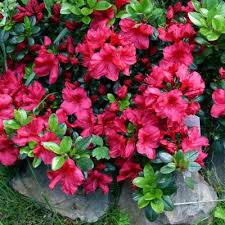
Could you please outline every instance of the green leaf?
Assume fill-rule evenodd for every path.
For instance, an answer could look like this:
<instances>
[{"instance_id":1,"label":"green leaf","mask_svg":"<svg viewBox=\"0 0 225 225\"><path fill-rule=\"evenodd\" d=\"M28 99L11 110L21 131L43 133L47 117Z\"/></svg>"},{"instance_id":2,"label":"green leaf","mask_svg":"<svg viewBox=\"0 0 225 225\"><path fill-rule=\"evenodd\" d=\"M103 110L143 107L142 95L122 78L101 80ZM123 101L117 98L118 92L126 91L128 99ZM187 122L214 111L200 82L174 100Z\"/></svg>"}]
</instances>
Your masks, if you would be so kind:
<instances>
[{"instance_id":1,"label":"green leaf","mask_svg":"<svg viewBox=\"0 0 225 225\"><path fill-rule=\"evenodd\" d=\"M173 158L169 153L163 152L159 152L158 155L159 158L162 162L167 163L172 162Z\"/></svg>"},{"instance_id":2,"label":"green leaf","mask_svg":"<svg viewBox=\"0 0 225 225\"><path fill-rule=\"evenodd\" d=\"M152 201L151 202L151 206L154 211L159 214L163 212L164 210L164 203L162 199L156 199Z\"/></svg>"},{"instance_id":3,"label":"green leaf","mask_svg":"<svg viewBox=\"0 0 225 225\"><path fill-rule=\"evenodd\" d=\"M152 189L144 195L145 199L150 201L151 200L156 199L160 199L161 198L163 194L162 190L158 189Z\"/></svg>"},{"instance_id":4,"label":"green leaf","mask_svg":"<svg viewBox=\"0 0 225 225\"><path fill-rule=\"evenodd\" d=\"M139 209L146 207L149 203L149 201L145 199L145 198L143 195L142 197L138 199L138 208L141 208Z\"/></svg>"},{"instance_id":5,"label":"green leaf","mask_svg":"<svg viewBox=\"0 0 225 225\"><path fill-rule=\"evenodd\" d=\"M140 188L143 188L146 183L146 179L143 177L136 177L133 181L132 183L136 186Z\"/></svg>"},{"instance_id":6,"label":"green leaf","mask_svg":"<svg viewBox=\"0 0 225 225\"><path fill-rule=\"evenodd\" d=\"M218 4L218 0L207 0L207 8L210 9L216 7Z\"/></svg>"},{"instance_id":7,"label":"green leaf","mask_svg":"<svg viewBox=\"0 0 225 225\"><path fill-rule=\"evenodd\" d=\"M81 11L79 7L76 5L71 5L70 9L70 13L71 12L76 15L78 16L81 15Z\"/></svg>"},{"instance_id":8,"label":"green leaf","mask_svg":"<svg viewBox=\"0 0 225 225\"><path fill-rule=\"evenodd\" d=\"M170 197L171 196L163 196L162 198L164 206L164 210L167 211L173 211L174 207L174 205Z\"/></svg>"},{"instance_id":9,"label":"green leaf","mask_svg":"<svg viewBox=\"0 0 225 225\"><path fill-rule=\"evenodd\" d=\"M92 14L93 10L94 9L92 9L85 7L81 9L81 13L85 16Z\"/></svg>"},{"instance_id":10,"label":"green leaf","mask_svg":"<svg viewBox=\"0 0 225 225\"><path fill-rule=\"evenodd\" d=\"M50 131L55 132L57 129L59 124L58 123L58 118L56 114L51 114L49 118L48 123Z\"/></svg>"},{"instance_id":11,"label":"green leaf","mask_svg":"<svg viewBox=\"0 0 225 225\"><path fill-rule=\"evenodd\" d=\"M82 18L82 21L83 23L88 25L91 21L91 18L88 16L86 16Z\"/></svg>"},{"instance_id":12,"label":"green leaf","mask_svg":"<svg viewBox=\"0 0 225 225\"><path fill-rule=\"evenodd\" d=\"M109 93L108 92L107 97L110 103L112 103L116 101L116 100L113 94Z\"/></svg>"},{"instance_id":13,"label":"green leaf","mask_svg":"<svg viewBox=\"0 0 225 225\"><path fill-rule=\"evenodd\" d=\"M201 168L201 167L198 163L194 162L189 162L188 167L188 171L193 172L198 172Z\"/></svg>"},{"instance_id":14,"label":"green leaf","mask_svg":"<svg viewBox=\"0 0 225 225\"><path fill-rule=\"evenodd\" d=\"M194 25L199 26L200 26L200 27L204 25L204 19L200 13L195 12L191 12L189 13L188 14L189 18Z\"/></svg>"},{"instance_id":15,"label":"green leaf","mask_svg":"<svg viewBox=\"0 0 225 225\"><path fill-rule=\"evenodd\" d=\"M79 168L83 171L88 171L94 168L94 164L92 160L89 158L81 158L77 160L76 163L78 167L81 167Z\"/></svg>"},{"instance_id":16,"label":"green leaf","mask_svg":"<svg viewBox=\"0 0 225 225\"><path fill-rule=\"evenodd\" d=\"M146 164L144 168L144 177L146 177L146 178L154 176L154 171L151 165L150 164Z\"/></svg>"},{"instance_id":17,"label":"green leaf","mask_svg":"<svg viewBox=\"0 0 225 225\"><path fill-rule=\"evenodd\" d=\"M49 150L57 154L61 154L61 150L59 145L53 142L42 142L42 144L41 142L42 146L48 150Z\"/></svg>"},{"instance_id":18,"label":"green leaf","mask_svg":"<svg viewBox=\"0 0 225 225\"><path fill-rule=\"evenodd\" d=\"M92 143L95 145L101 146L102 148L103 144L103 139L99 136L93 135L92 138Z\"/></svg>"},{"instance_id":19,"label":"green leaf","mask_svg":"<svg viewBox=\"0 0 225 225\"><path fill-rule=\"evenodd\" d=\"M9 128L15 130L19 129L21 126L14 120L4 120L3 123L5 129Z\"/></svg>"},{"instance_id":20,"label":"green leaf","mask_svg":"<svg viewBox=\"0 0 225 225\"><path fill-rule=\"evenodd\" d=\"M36 168L41 164L42 160L39 158L34 158L33 163L32 161L32 165L35 169Z\"/></svg>"},{"instance_id":21,"label":"green leaf","mask_svg":"<svg viewBox=\"0 0 225 225\"><path fill-rule=\"evenodd\" d=\"M193 162L197 159L199 154L198 153L197 151L189 151L185 153L185 156L188 161L192 161Z\"/></svg>"},{"instance_id":22,"label":"green leaf","mask_svg":"<svg viewBox=\"0 0 225 225\"><path fill-rule=\"evenodd\" d=\"M66 153L69 152L72 146L72 141L71 137L67 136L63 137L63 138L60 144L60 148L62 153Z\"/></svg>"},{"instance_id":23,"label":"green leaf","mask_svg":"<svg viewBox=\"0 0 225 225\"><path fill-rule=\"evenodd\" d=\"M109 153L109 149L106 147L97 147L99 148L95 148L92 153L92 156L96 158L97 160L104 159L110 159Z\"/></svg>"},{"instance_id":24,"label":"green leaf","mask_svg":"<svg viewBox=\"0 0 225 225\"><path fill-rule=\"evenodd\" d=\"M49 18L52 14L52 8L54 4L54 0L44 0L45 5L45 9L46 8L48 12L48 13Z\"/></svg>"},{"instance_id":25,"label":"green leaf","mask_svg":"<svg viewBox=\"0 0 225 225\"><path fill-rule=\"evenodd\" d=\"M17 24L14 29L14 31L18 34L20 34L24 32L25 30L24 24L22 23L18 24Z\"/></svg>"},{"instance_id":26,"label":"green leaf","mask_svg":"<svg viewBox=\"0 0 225 225\"><path fill-rule=\"evenodd\" d=\"M97 3L95 7L95 10L99 11L103 11L108 9L112 6L109 2L105 1L101 1L97 2Z\"/></svg>"},{"instance_id":27,"label":"green leaf","mask_svg":"<svg viewBox=\"0 0 225 225\"><path fill-rule=\"evenodd\" d=\"M24 5L28 5L27 4L29 0L21 0L21 1Z\"/></svg>"},{"instance_id":28,"label":"green leaf","mask_svg":"<svg viewBox=\"0 0 225 225\"><path fill-rule=\"evenodd\" d=\"M225 20L224 16L218 15L216 15L212 20L212 25L213 29L222 33L225 33Z\"/></svg>"},{"instance_id":29,"label":"green leaf","mask_svg":"<svg viewBox=\"0 0 225 225\"><path fill-rule=\"evenodd\" d=\"M225 221L225 210L222 208L218 206L215 211L214 213L214 217L221 219Z\"/></svg>"},{"instance_id":30,"label":"green leaf","mask_svg":"<svg viewBox=\"0 0 225 225\"><path fill-rule=\"evenodd\" d=\"M158 218L158 214L149 206L145 208L145 215L147 219L151 222L153 222Z\"/></svg>"},{"instance_id":31,"label":"green leaf","mask_svg":"<svg viewBox=\"0 0 225 225\"><path fill-rule=\"evenodd\" d=\"M64 164L66 160L65 159L63 156L57 156L53 158L52 162L52 166L51 167L53 171L59 170Z\"/></svg>"},{"instance_id":32,"label":"green leaf","mask_svg":"<svg viewBox=\"0 0 225 225\"><path fill-rule=\"evenodd\" d=\"M90 8L94 8L97 2L96 0L87 0L87 4L88 4Z\"/></svg>"},{"instance_id":33,"label":"green leaf","mask_svg":"<svg viewBox=\"0 0 225 225\"><path fill-rule=\"evenodd\" d=\"M75 142L75 144L76 148L80 150L84 150L87 149L90 144L92 140L92 137L87 137L81 138L83 137L78 137Z\"/></svg>"},{"instance_id":34,"label":"green leaf","mask_svg":"<svg viewBox=\"0 0 225 225\"><path fill-rule=\"evenodd\" d=\"M27 120L27 114L25 110L23 109L17 109L19 110L14 110L14 116L17 122L18 122L22 125L25 125Z\"/></svg>"},{"instance_id":35,"label":"green leaf","mask_svg":"<svg viewBox=\"0 0 225 225\"><path fill-rule=\"evenodd\" d=\"M64 136L67 130L67 125L65 124L59 124L59 125L56 131L55 132L56 135L62 137L60 136Z\"/></svg>"},{"instance_id":36,"label":"green leaf","mask_svg":"<svg viewBox=\"0 0 225 225\"><path fill-rule=\"evenodd\" d=\"M188 188L189 187L190 189L194 189L194 181L192 177L193 176L187 176L189 177L184 177L184 181Z\"/></svg>"},{"instance_id":37,"label":"green leaf","mask_svg":"<svg viewBox=\"0 0 225 225\"><path fill-rule=\"evenodd\" d=\"M73 6L71 4L67 3L62 3L61 5L60 14L66 15L71 13L70 8Z\"/></svg>"},{"instance_id":38,"label":"green leaf","mask_svg":"<svg viewBox=\"0 0 225 225\"><path fill-rule=\"evenodd\" d=\"M175 163L168 163L167 165L163 166L160 170L161 173L163 174L167 174L171 173L175 171L176 167Z\"/></svg>"},{"instance_id":39,"label":"green leaf","mask_svg":"<svg viewBox=\"0 0 225 225\"><path fill-rule=\"evenodd\" d=\"M200 10L201 6L200 2L197 0L192 0L192 4L193 4L195 10L198 11Z\"/></svg>"}]
</instances>

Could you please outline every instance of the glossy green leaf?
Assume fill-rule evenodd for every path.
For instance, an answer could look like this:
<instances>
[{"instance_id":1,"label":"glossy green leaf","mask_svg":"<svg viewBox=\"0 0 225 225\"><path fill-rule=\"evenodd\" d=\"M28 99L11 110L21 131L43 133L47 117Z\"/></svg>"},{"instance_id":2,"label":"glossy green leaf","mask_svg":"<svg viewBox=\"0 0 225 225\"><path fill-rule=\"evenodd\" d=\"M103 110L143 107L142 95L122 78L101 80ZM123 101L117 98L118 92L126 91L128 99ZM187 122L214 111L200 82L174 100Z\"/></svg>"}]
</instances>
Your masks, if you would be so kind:
<instances>
[{"instance_id":1,"label":"glossy green leaf","mask_svg":"<svg viewBox=\"0 0 225 225\"><path fill-rule=\"evenodd\" d=\"M170 196L163 196L162 198L164 206L164 210L167 211L173 211L174 207L174 205L172 201Z\"/></svg>"},{"instance_id":2,"label":"glossy green leaf","mask_svg":"<svg viewBox=\"0 0 225 225\"><path fill-rule=\"evenodd\" d=\"M53 142L42 142L42 144L41 142L42 146L48 150L49 150L57 154L61 154L61 150L59 145Z\"/></svg>"},{"instance_id":3,"label":"glossy green leaf","mask_svg":"<svg viewBox=\"0 0 225 225\"><path fill-rule=\"evenodd\" d=\"M66 153L69 152L72 146L72 141L71 137L67 136L64 136L60 144L60 148L62 153Z\"/></svg>"},{"instance_id":4,"label":"glossy green leaf","mask_svg":"<svg viewBox=\"0 0 225 225\"><path fill-rule=\"evenodd\" d=\"M112 6L109 2L102 0L104 1L98 1L95 7L95 10L99 11L103 11L108 9Z\"/></svg>"},{"instance_id":5,"label":"glossy green leaf","mask_svg":"<svg viewBox=\"0 0 225 225\"><path fill-rule=\"evenodd\" d=\"M96 158L97 160L104 159L110 159L109 153L109 149L106 147L98 147L94 149L92 153L92 156Z\"/></svg>"},{"instance_id":6,"label":"glossy green leaf","mask_svg":"<svg viewBox=\"0 0 225 225\"><path fill-rule=\"evenodd\" d=\"M80 158L82 159L78 159L76 162L77 166L83 171L88 171L94 168L94 164L92 160L89 158Z\"/></svg>"},{"instance_id":7,"label":"glossy green leaf","mask_svg":"<svg viewBox=\"0 0 225 225\"><path fill-rule=\"evenodd\" d=\"M50 131L55 132L57 129L59 124L58 123L58 118L56 114L54 113L55 114L51 114L48 121L48 124Z\"/></svg>"},{"instance_id":8,"label":"glossy green leaf","mask_svg":"<svg viewBox=\"0 0 225 225\"><path fill-rule=\"evenodd\" d=\"M176 167L175 163L168 163L167 165L163 166L160 170L161 173L163 174L167 174L171 173L175 171Z\"/></svg>"},{"instance_id":9,"label":"glossy green leaf","mask_svg":"<svg viewBox=\"0 0 225 225\"><path fill-rule=\"evenodd\" d=\"M59 170L64 164L66 160L65 159L63 156L57 156L53 158L52 162L52 166L51 167L53 171Z\"/></svg>"},{"instance_id":10,"label":"glossy green leaf","mask_svg":"<svg viewBox=\"0 0 225 225\"><path fill-rule=\"evenodd\" d=\"M201 168L201 167L198 163L194 162L189 162L188 166L188 170L191 172L198 172Z\"/></svg>"},{"instance_id":11,"label":"glossy green leaf","mask_svg":"<svg viewBox=\"0 0 225 225\"><path fill-rule=\"evenodd\" d=\"M162 199L156 199L152 201L151 202L151 206L154 211L159 214L163 212L164 210L164 203Z\"/></svg>"},{"instance_id":12,"label":"glossy green leaf","mask_svg":"<svg viewBox=\"0 0 225 225\"><path fill-rule=\"evenodd\" d=\"M158 214L149 206L145 208L145 215L147 219L151 222L155 221L158 217Z\"/></svg>"},{"instance_id":13,"label":"glossy green leaf","mask_svg":"<svg viewBox=\"0 0 225 225\"><path fill-rule=\"evenodd\" d=\"M142 197L138 199L138 208L141 208L139 209L146 207L149 203L149 201L145 199L145 198L143 195Z\"/></svg>"},{"instance_id":14,"label":"glossy green leaf","mask_svg":"<svg viewBox=\"0 0 225 225\"><path fill-rule=\"evenodd\" d=\"M197 159L199 154L198 153L197 151L189 151L185 153L185 156L188 161L192 161L192 162L196 160Z\"/></svg>"}]
</instances>

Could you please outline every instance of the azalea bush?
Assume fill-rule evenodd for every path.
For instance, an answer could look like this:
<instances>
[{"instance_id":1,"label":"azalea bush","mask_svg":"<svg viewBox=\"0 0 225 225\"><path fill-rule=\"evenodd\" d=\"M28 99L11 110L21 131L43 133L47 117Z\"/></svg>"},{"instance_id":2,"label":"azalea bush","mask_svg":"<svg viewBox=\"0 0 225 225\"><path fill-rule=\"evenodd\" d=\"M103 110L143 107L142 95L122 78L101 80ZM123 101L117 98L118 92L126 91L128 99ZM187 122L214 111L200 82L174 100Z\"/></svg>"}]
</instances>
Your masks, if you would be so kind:
<instances>
[{"instance_id":1,"label":"azalea bush","mask_svg":"<svg viewBox=\"0 0 225 225\"><path fill-rule=\"evenodd\" d=\"M225 5L223 1L215 0L206 0L180 3L175 1L161 3L151 0L98 0L58 0L5 0L0 5L0 44L2 56L0 60L0 163L6 166L14 165L18 160L31 162L34 168L44 164L49 181L49 188L54 189L56 185L61 185L62 191L69 195L79 192L90 193L100 189L105 193L109 192L112 183L128 181L133 185L134 197L140 209L144 207L147 218L151 221L155 220L161 212L173 210L172 194L176 192L175 178L178 173L182 174L187 185L193 189L192 174L198 172L204 165L209 143L222 138L225 110L225 71L223 67L225 60L224 44L225 36ZM195 115L200 116L203 124L202 132L205 136L201 136L199 126L187 127L187 119Z\"/></svg>"}]
</instances>

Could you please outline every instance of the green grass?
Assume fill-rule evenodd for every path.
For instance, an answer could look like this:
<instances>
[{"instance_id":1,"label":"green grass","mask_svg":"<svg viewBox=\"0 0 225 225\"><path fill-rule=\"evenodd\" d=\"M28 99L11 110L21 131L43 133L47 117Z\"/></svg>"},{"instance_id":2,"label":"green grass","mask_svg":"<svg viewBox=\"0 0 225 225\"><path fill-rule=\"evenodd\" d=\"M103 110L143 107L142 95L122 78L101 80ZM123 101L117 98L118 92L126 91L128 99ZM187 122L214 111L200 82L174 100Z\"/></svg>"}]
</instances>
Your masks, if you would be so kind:
<instances>
[{"instance_id":1,"label":"green grass","mask_svg":"<svg viewBox=\"0 0 225 225\"><path fill-rule=\"evenodd\" d=\"M78 221L72 221L66 218L64 218L47 209L43 208L43 205L37 203L28 198L23 196L16 192L12 190L9 184L10 180L15 175L15 170L11 168L7 168L0 166L0 225L90 225L92 224L82 223ZM129 225L129 221L128 216L124 213L122 213L118 207L114 207L99 221L91 225Z\"/></svg>"}]
</instances>

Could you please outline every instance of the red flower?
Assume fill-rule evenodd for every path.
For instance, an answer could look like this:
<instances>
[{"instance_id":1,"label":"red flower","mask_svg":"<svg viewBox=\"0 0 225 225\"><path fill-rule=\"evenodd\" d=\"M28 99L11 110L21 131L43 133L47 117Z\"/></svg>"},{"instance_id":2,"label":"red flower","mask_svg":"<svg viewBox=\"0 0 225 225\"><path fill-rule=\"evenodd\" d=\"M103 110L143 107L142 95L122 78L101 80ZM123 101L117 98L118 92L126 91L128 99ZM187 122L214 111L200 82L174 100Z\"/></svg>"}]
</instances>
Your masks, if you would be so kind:
<instances>
[{"instance_id":1,"label":"red flower","mask_svg":"<svg viewBox=\"0 0 225 225\"><path fill-rule=\"evenodd\" d=\"M184 64L188 66L193 63L192 48L188 43L185 43L181 41L179 42L167 47L165 47L163 51L164 59L171 62L182 64Z\"/></svg>"},{"instance_id":2,"label":"red flower","mask_svg":"<svg viewBox=\"0 0 225 225\"><path fill-rule=\"evenodd\" d=\"M45 90L42 86L38 81L35 81L33 84L28 87L28 88L24 86L16 95L15 98L15 103L17 107L20 107L24 109L29 111L34 109L41 101L45 95L46 94Z\"/></svg>"},{"instance_id":3,"label":"red flower","mask_svg":"<svg viewBox=\"0 0 225 225\"><path fill-rule=\"evenodd\" d=\"M221 89L218 89L213 92L212 96L214 103L214 104L211 109L211 113L212 117L218 118L219 117L225 115L225 90Z\"/></svg>"},{"instance_id":4,"label":"red flower","mask_svg":"<svg viewBox=\"0 0 225 225\"><path fill-rule=\"evenodd\" d=\"M12 138L13 142L20 146L24 146L29 142L34 141L38 142L40 138L39 135L44 127L44 121L40 118L34 118L29 124L25 126L18 129L16 135Z\"/></svg>"},{"instance_id":5,"label":"red flower","mask_svg":"<svg viewBox=\"0 0 225 225\"><path fill-rule=\"evenodd\" d=\"M7 136L3 135L0 135L0 163L6 166L9 166L13 164L17 161L19 153L19 151L15 146L13 142L7 139Z\"/></svg>"},{"instance_id":6,"label":"red flower","mask_svg":"<svg viewBox=\"0 0 225 225\"><path fill-rule=\"evenodd\" d=\"M105 174L101 173L97 170L94 170L88 173L88 180L83 184L85 193L95 192L97 188L100 188L104 194L109 192L109 187L108 187L112 182L112 178L109 176Z\"/></svg>"},{"instance_id":7,"label":"red flower","mask_svg":"<svg viewBox=\"0 0 225 225\"><path fill-rule=\"evenodd\" d=\"M96 11L95 9L92 15L91 29L92 28L94 28L106 26L109 21L114 18L114 11L113 7L112 7L108 9L103 11Z\"/></svg>"},{"instance_id":8,"label":"red flower","mask_svg":"<svg viewBox=\"0 0 225 225\"><path fill-rule=\"evenodd\" d=\"M49 188L52 189L54 189L57 184L60 183L61 185L62 191L68 195L72 195L76 192L78 188L83 182L84 178L81 170L75 165L73 160L72 159L68 159L64 164L62 168L56 171L48 171L47 175L50 180Z\"/></svg>"},{"instance_id":9,"label":"red flower","mask_svg":"<svg viewBox=\"0 0 225 225\"><path fill-rule=\"evenodd\" d=\"M154 107L157 114L157 116L161 117L162 118L167 118L172 122L181 122L183 118L186 114L185 115L185 110L186 110L188 105L186 101L182 98L182 92L181 92L178 90L173 90L171 91L162 93L157 100L157 101Z\"/></svg>"},{"instance_id":10,"label":"red flower","mask_svg":"<svg viewBox=\"0 0 225 225\"><path fill-rule=\"evenodd\" d=\"M38 21L42 20L43 16L43 14L42 12L45 8L45 4L43 3L38 4L38 0L30 0L25 7L19 6L17 7L19 11L16 15L13 16L13 20L17 22L22 22L25 16L30 16L28 17L35 16L36 16L37 20Z\"/></svg>"},{"instance_id":11,"label":"red flower","mask_svg":"<svg viewBox=\"0 0 225 225\"><path fill-rule=\"evenodd\" d=\"M101 48L100 52L94 54L91 58L89 69L90 76L96 79L100 79L102 76L106 76L110 80L114 81L118 80L119 72L122 71L125 75L129 75L129 66L134 64L136 61L136 54L135 49L133 46L125 47L119 47L118 50L113 46L110 44L106 44Z\"/></svg>"},{"instance_id":12,"label":"red flower","mask_svg":"<svg viewBox=\"0 0 225 225\"><path fill-rule=\"evenodd\" d=\"M14 110L12 103L12 99L9 95L5 94L0 94L0 119L4 120L13 118Z\"/></svg>"},{"instance_id":13,"label":"red flower","mask_svg":"<svg viewBox=\"0 0 225 225\"><path fill-rule=\"evenodd\" d=\"M160 136L160 131L157 127L153 126L145 126L139 130L138 135L137 149L138 153L145 155L150 159L154 159L155 157L155 151L158 146L159 146Z\"/></svg>"},{"instance_id":14,"label":"red flower","mask_svg":"<svg viewBox=\"0 0 225 225\"><path fill-rule=\"evenodd\" d=\"M153 27L147 24L143 24L143 23L138 24L134 21L130 19L122 19L120 22L121 31L121 35L127 40L134 44L135 47L139 49L147 49L149 46L149 36L153 34L154 30Z\"/></svg>"},{"instance_id":15,"label":"red flower","mask_svg":"<svg viewBox=\"0 0 225 225\"><path fill-rule=\"evenodd\" d=\"M115 0L115 3L118 10L125 5L131 1L129 0Z\"/></svg>"},{"instance_id":16,"label":"red flower","mask_svg":"<svg viewBox=\"0 0 225 225\"><path fill-rule=\"evenodd\" d=\"M82 110L84 111L80 111L77 115L76 113L77 119L71 126L76 127L82 128L81 136L91 136L93 134L95 118L93 112L90 110Z\"/></svg>"},{"instance_id":17,"label":"red flower","mask_svg":"<svg viewBox=\"0 0 225 225\"><path fill-rule=\"evenodd\" d=\"M225 79L225 70L222 66L219 70L219 74L221 75L221 78Z\"/></svg>"},{"instance_id":18,"label":"red flower","mask_svg":"<svg viewBox=\"0 0 225 225\"><path fill-rule=\"evenodd\" d=\"M176 74L179 79L181 83L181 87L179 88L184 94L186 96L192 99L193 98L202 94L205 88L205 84L202 78L199 73L195 72L189 73L188 71L188 67L184 66L186 65L181 65L176 73Z\"/></svg>"},{"instance_id":19,"label":"red flower","mask_svg":"<svg viewBox=\"0 0 225 225\"><path fill-rule=\"evenodd\" d=\"M40 137L38 145L34 148L33 152L35 156L41 159L46 164L51 164L53 157L54 159L55 154L52 152L44 148L41 144L41 142L52 142L59 143L59 139L54 133L50 132L49 132Z\"/></svg>"},{"instance_id":20,"label":"red flower","mask_svg":"<svg viewBox=\"0 0 225 225\"><path fill-rule=\"evenodd\" d=\"M61 105L61 107L66 113L71 115L72 114L82 112L83 110L87 110L91 108L91 101L88 97L86 92L85 91L82 87L76 87L71 84L67 82L65 85L65 87L63 90L63 102Z\"/></svg>"},{"instance_id":21,"label":"red flower","mask_svg":"<svg viewBox=\"0 0 225 225\"><path fill-rule=\"evenodd\" d=\"M200 131L199 131L198 127L192 127L188 132L188 137L184 138L182 141L182 148L184 152L190 151L193 150L197 150L195 151L201 150L201 147L209 145L208 140L206 137L200 135Z\"/></svg>"},{"instance_id":22,"label":"red flower","mask_svg":"<svg viewBox=\"0 0 225 225\"><path fill-rule=\"evenodd\" d=\"M196 32L195 33L194 29L190 23L185 24L179 23L173 23L175 24L171 24L165 31L163 28L158 28L159 34L159 38L164 41L173 42L177 42L183 39L190 38L194 36L195 36Z\"/></svg>"},{"instance_id":23,"label":"red flower","mask_svg":"<svg viewBox=\"0 0 225 225\"><path fill-rule=\"evenodd\" d=\"M8 71L0 76L0 93L5 94L7 94L11 96L12 97L21 87L21 78L23 77L17 77L15 71L8 70Z\"/></svg>"},{"instance_id":24,"label":"red flower","mask_svg":"<svg viewBox=\"0 0 225 225\"><path fill-rule=\"evenodd\" d=\"M131 180L131 181L138 176L139 172L143 171L142 170L142 169L139 164L136 163L132 161L125 161L122 166L120 170L119 171L119 175L117 177L117 181L119 182L125 180Z\"/></svg>"},{"instance_id":25,"label":"red flower","mask_svg":"<svg viewBox=\"0 0 225 225\"><path fill-rule=\"evenodd\" d=\"M57 57L53 54L48 52L47 50L43 48L39 51L39 55L35 58L34 65L34 71L37 76L42 77L50 75L49 79L49 83L53 85L56 81L58 77L58 70L59 70L58 66L59 62Z\"/></svg>"}]
</instances>

